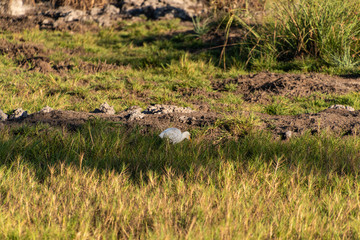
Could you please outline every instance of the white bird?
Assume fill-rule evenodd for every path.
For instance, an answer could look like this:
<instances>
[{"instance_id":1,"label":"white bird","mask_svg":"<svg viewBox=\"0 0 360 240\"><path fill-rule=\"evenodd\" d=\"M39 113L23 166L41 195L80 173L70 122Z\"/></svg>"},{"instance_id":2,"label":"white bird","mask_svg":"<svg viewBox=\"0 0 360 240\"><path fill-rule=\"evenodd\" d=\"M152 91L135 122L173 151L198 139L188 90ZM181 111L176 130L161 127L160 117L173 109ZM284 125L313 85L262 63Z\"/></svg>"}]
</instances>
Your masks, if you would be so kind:
<instances>
[{"instance_id":1,"label":"white bird","mask_svg":"<svg viewBox=\"0 0 360 240\"><path fill-rule=\"evenodd\" d=\"M174 144L178 143L184 140L184 139L188 139L191 140L190 135L191 134L187 131L186 131L182 133L180 132L182 131L176 128L169 128L165 130L158 136L161 138L165 138L169 139L170 142Z\"/></svg>"}]
</instances>

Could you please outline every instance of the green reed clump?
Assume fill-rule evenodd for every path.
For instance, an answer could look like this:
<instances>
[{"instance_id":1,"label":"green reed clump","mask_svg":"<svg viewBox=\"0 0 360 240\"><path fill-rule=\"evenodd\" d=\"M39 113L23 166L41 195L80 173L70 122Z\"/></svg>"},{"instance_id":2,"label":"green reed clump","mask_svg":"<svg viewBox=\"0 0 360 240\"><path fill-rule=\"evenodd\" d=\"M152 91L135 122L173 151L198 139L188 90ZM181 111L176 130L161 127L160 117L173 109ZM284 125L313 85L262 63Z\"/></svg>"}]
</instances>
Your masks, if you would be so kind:
<instances>
[{"instance_id":1,"label":"green reed clump","mask_svg":"<svg viewBox=\"0 0 360 240\"><path fill-rule=\"evenodd\" d=\"M249 18L249 13L244 14L244 9L240 8L229 9L224 16L221 24L225 26L225 45L227 45L229 40L229 33L235 28L242 28L247 32L242 36L238 42L239 48L238 59L245 61L247 66L254 67L267 68L275 66L280 62L311 58L320 61L322 66L333 66L342 69L348 69L358 66L360 58L360 19L358 16L358 10L360 7L360 0L341 1L339 0L316 0L312 1L300 0L282 1L274 1L266 10L266 14L259 21L254 17L250 20L244 20ZM220 57L225 57L224 50Z\"/></svg>"}]
</instances>

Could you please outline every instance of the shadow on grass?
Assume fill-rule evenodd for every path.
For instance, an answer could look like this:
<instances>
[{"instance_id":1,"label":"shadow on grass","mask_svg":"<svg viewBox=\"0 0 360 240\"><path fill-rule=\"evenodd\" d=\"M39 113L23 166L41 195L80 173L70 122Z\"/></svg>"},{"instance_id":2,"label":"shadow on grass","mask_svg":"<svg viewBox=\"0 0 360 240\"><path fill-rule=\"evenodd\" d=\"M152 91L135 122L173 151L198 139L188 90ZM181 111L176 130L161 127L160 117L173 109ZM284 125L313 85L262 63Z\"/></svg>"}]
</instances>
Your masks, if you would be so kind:
<instances>
[{"instance_id":1,"label":"shadow on grass","mask_svg":"<svg viewBox=\"0 0 360 240\"><path fill-rule=\"evenodd\" d=\"M189 54L191 60L201 60L205 62L212 62L216 66L220 66L219 61L221 54L223 42L215 37L205 40L196 35L194 31L190 30L186 31L175 31L170 33L148 32L144 33L136 30L132 32L124 34L105 30L99 33L99 40L95 43L99 46L107 49L111 49L111 54L105 54L101 56L93 56L98 60L112 64L121 65L129 65L135 68L154 67L161 67L165 66L173 61L178 61L185 54ZM239 54L239 46L227 47L226 54L227 67L235 64L240 65L244 65L247 59L244 55L242 58Z\"/></svg>"},{"instance_id":2,"label":"shadow on grass","mask_svg":"<svg viewBox=\"0 0 360 240\"><path fill-rule=\"evenodd\" d=\"M250 168L261 169L267 166L275 164L281 159L281 167L286 170L296 169L300 166L305 173L316 172L327 174L335 172L341 174L358 174L358 166L360 162L358 145L359 138L349 138L345 140L327 135L314 136L308 135L287 141L271 140L271 134L262 134L248 135L238 140L227 140L217 144L210 140L196 141L196 136L193 142L185 141L179 144L173 145L159 138L157 132L145 131L141 127L130 129L115 123L110 123L96 120L91 121L77 129L72 131L66 129L56 128L47 125L25 126L2 130L0 141L0 154L1 164L10 165L19 158L33 166L39 181L44 181L49 175L49 167L61 164L72 165L88 169L95 169L100 172L109 171L121 172L125 169L135 183L145 180L144 176L149 172L154 172L159 176L166 174L167 169L171 169L175 174L186 178L199 168L205 169L208 177L216 177L222 164L227 161L234 163L237 168L245 169Z\"/></svg>"}]
</instances>

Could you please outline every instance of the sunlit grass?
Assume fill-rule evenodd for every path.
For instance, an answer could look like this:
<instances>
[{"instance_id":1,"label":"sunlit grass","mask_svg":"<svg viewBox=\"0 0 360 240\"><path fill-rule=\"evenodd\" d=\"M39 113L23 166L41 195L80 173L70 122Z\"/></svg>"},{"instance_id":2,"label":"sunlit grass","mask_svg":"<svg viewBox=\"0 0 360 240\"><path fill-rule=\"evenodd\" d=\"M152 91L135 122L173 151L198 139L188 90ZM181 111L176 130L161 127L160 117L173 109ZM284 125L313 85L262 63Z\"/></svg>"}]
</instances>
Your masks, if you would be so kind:
<instances>
[{"instance_id":1,"label":"sunlit grass","mask_svg":"<svg viewBox=\"0 0 360 240\"><path fill-rule=\"evenodd\" d=\"M360 219L358 198L359 192L358 166L359 162L359 138L343 140L329 136L305 136L285 142L269 141L269 135L250 135L236 141L230 140L219 145L207 140L201 140L201 133L197 133L192 143L187 142L177 145L170 145L162 141L154 134L140 135L137 130L129 131L117 125L100 123L88 124L76 132L60 131L46 126L24 127L11 130L2 130L0 137L0 153L1 157L0 180L0 226L2 238L105 238L109 239L146 238L154 239L183 238L219 238L223 239L246 238L357 238L359 234L358 224Z\"/></svg>"}]
</instances>

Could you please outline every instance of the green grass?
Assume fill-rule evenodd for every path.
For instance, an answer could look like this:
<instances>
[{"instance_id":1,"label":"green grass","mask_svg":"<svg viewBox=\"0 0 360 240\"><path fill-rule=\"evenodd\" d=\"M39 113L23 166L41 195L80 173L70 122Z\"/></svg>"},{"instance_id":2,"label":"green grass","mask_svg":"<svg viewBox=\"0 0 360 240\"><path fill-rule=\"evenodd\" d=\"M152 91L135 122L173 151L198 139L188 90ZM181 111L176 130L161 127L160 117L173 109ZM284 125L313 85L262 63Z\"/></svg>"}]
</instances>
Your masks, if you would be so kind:
<instances>
[{"instance_id":1,"label":"green grass","mask_svg":"<svg viewBox=\"0 0 360 240\"><path fill-rule=\"evenodd\" d=\"M168 21L132 23L122 21L116 29L103 29L99 32L77 33L31 30L18 33L4 32L0 37L12 42L39 43L52 53L48 55L53 65L66 60L74 64L76 68L65 74L42 74L18 67L16 60L0 55L0 108L8 113L18 107L34 112L47 105L57 109L92 111L106 100L117 112L133 105L144 107L152 103L174 104L196 108L200 103L226 116L210 127L191 131L193 142L185 141L175 146L162 141L154 130L143 134L140 128L128 129L120 124L97 121L89 122L74 131L45 125L9 127L0 130L0 239L240 239L297 238L308 239L359 238L359 182L360 138L355 136L339 137L326 132L314 136L309 133L286 141L274 140L270 133L254 131L259 120L253 115L240 115L241 110L262 112L275 115L289 115L318 112L334 104L348 105L360 110L359 94L329 95L315 93L311 96L298 98L273 97L269 104L247 103L236 92L237 84L228 84L222 93L213 90L213 82L236 77L249 71L273 70L278 72L291 71L298 72L319 71L336 74L349 72L344 67L324 66L323 61L310 56L281 63L275 58L258 57L247 66L235 47L227 50L227 68L217 65L222 48L208 49L213 46L192 33L185 32L190 28L175 20ZM100 61L117 65L115 69L90 74L78 67L80 62L96 63ZM220 132L216 138L208 137L214 131ZM351 66L351 72L358 71L356 66Z\"/></svg>"},{"instance_id":2,"label":"green grass","mask_svg":"<svg viewBox=\"0 0 360 240\"><path fill-rule=\"evenodd\" d=\"M73 132L56 130L43 125L2 130L0 141L1 168L0 199L0 226L2 238L12 239L53 238L79 238L94 239L100 237L108 239L125 238L148 238L152 239L185 238L215 238L219 239L248 238L351 238L359 237L358 225L360 218L358 202L359 188L359 138L339 139L325 134L317 137L308 135L285 142L269 141L271 136L264 134L249 135L237 141L228 140L219 145L207 140L202 140L199 132L192 143L187 142L177 145L170 145L160 140L155 133L141 135L135 130L130 131L120 126L103 122L92 122Z\"/></svg>"},{"instance_id":3,"label":"green grass","mask_svg":"<svg viewBox=\"0 0 360 240\"><path fill-rule=\"evenodd\" d=\"M207 104L212 110L224 112L239 110L254 110L274 114L295 114L307 112L316 112L330 106L332 102L345 102L341 99L349 99L347 105L360 109L356 94L350 94L343 96L326 96L321 99L311 97L299 99L289 99L275 100L269 105L264 106L257 104L244 104L241 96L235 93L236 85L232 84L225 86L227 92L223 92L219 99L209 97L215 92L212 88L212 82L236 77L247 72L236 64L225 70L217 64L216 56L209 51L193 52L193 48L207 49L207 43L202 43L200 39L187 35L185 31L189 28L174 20L169 22L165 21L138 23L131 23L123 22L119 23L119 30L109 29L104 29L99 32L88 32L84 34L52 31L27 30L20 33L5 32L2 37L17 44L21 38L28 43L37 42L50 52L49 57L53 65L63 61L70 61L75 67L65 75L45 74L27 71L18 67L15 60L10 59L6 56L0 56L1 95L0 106L5 112L9 112L16 108L21 107L32 112L37 111L47 105L57 109L64 109L82 111L92 111L105 101L114 106L117 112L133 105L144 107L152 103L173 104L196 108L200 104ZM116 64L116 68L105 72L89 73L76 67L81 61L97 64L99 61ZM309 60L301 63L275 64L279 72L292 69L296 72L310 70L312 65L305 67L294 67L311 61ZM328 73L340 73L335 69L327 68ZM263 70L268 68L262 67L257 70ZM191 94L195 89L197 94ZM184 96L187 92L190 96Z\"/></svg>"}]
</instances>

